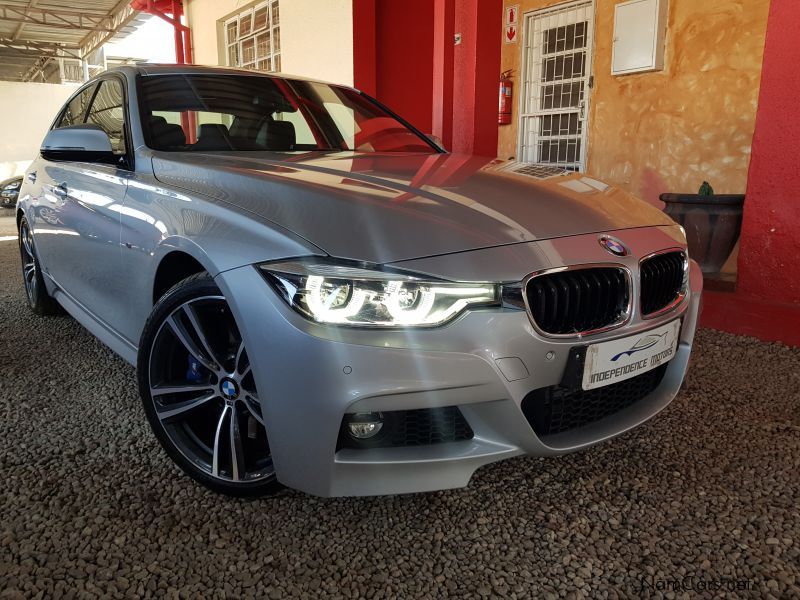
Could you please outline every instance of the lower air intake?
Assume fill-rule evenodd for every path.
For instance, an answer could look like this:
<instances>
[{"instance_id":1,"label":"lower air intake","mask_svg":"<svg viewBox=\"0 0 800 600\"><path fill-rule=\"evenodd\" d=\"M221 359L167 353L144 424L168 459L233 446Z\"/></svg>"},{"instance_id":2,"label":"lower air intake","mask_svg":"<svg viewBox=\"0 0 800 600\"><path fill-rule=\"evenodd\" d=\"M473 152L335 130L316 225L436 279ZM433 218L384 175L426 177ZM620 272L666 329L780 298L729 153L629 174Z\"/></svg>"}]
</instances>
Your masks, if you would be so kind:
<instances>
[{"instance_id":1,"label":"lower air intake","mask_svg":"<svg viewBox=\"0 0 800 600\"><path fill-rule=\"evenodd\" d=\"M586 391L570 389L554 386L533 391L524 398L521 406L524 414L535 433L541 438L578 429L615 414L633 405L655 390L661 382L668 365L662 365L654 370L618 383Z\"/></svg>"}]
</instances>

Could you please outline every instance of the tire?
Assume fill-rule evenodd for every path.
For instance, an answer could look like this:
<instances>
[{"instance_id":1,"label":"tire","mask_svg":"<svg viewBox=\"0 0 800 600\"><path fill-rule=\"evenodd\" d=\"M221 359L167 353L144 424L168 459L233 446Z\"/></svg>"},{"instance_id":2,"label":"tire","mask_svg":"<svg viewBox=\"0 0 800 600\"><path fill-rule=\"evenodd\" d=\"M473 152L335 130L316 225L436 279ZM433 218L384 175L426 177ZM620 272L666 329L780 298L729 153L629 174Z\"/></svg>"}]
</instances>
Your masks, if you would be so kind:
<instances>
[{"instance_id":1,"label":"tire","mask_svg":"<svg viewBox=\"0 0 800 600\"><path fill-rule=\"evenodd\" d=\"M256 497L274 494L282 488L276 478L255 384L244 344L227 302L210 276L201 273L186 278L172 288L158 301L145 325L140 342L137 364L138 383L144 410L154 434L170 458L190 477L214 491L236 497Z\"/></svg>"},{"instance_id":2,"label":"tire","mask_svg":"<svg viewBox=\"0 0 800 600\"><path fill-rule=\"evenodd\" d=\"M26 217L22 217L18 227L18 239L22 268L23 281L29 306L34 313L41 316L63 314L63 310L55 299L48 294L36 250L33 236Z\"/></svg>"}]
</instances>

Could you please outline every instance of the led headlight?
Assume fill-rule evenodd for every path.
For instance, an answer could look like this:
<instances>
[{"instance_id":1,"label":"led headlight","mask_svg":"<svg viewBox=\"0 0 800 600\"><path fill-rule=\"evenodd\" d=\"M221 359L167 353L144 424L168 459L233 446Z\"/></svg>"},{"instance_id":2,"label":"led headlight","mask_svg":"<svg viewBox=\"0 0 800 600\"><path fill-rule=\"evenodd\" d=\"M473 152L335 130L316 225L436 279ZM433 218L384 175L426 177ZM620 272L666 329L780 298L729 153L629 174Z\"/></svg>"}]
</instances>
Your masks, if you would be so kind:
<instances>
[{"instance_id":1,"label":"led headlight","mask_svg":"<svg viewBox=\"0 0 800 600\"><path fill-rule=\"evenodd\" d=\"M430 280L403 274L355 267L327 262L288 261L279 263L266 263L259 267L273 286L289 305L305 316L320 323L376 327L413 327L441 325L451 320L468 307L496 304L498 300L497 285L489 283L458 283Z\"/></svg>"},{"instance_id":2,"label":"led headlight","mask_svg":"<svg viewBox=\"0 0 800 600\"><path fill-rule=\"evenodd\" d=\"M678 224L677 226L681 234L682 238L682 242L685 246L687 243L687 234L686 230L682 225ZM685 247L684 252L686 254L687 260L689 257L688 250L689 249Z\"/></svg>"},{"instance_id":3,"label":"led headlight","mask_svg":"<svg viewBox=\"0 0 800 600\"><path fill-rule=\"evenodd\" d=\"M684 255L682 283L681 287L682 291L686 291L689 285L690 271L690 265L689 260L688 251L685 251Z\"/></svg>"}]
</instances>

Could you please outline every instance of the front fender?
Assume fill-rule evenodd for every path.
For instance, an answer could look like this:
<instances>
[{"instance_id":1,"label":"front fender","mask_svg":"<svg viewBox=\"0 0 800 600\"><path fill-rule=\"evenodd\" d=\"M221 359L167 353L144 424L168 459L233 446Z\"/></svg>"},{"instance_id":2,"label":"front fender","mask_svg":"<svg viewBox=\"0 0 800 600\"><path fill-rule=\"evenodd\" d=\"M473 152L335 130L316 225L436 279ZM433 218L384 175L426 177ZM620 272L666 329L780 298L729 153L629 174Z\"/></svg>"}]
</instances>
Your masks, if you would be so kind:
<instances>
[{"instance_id":1,"label":"front fender","mask_svg":"<svg viewBox=\"0 0 800 600\"><path fill-rule=\"evenodd\" d=\"M153 280L159 267L166 256L174 252L180 252L188 255L195 259L213 278L221 271L199 244L188 238L182 236L174 235L161 241L156 247L153 252L150 264L150 279Z\"/></svg>"}]
</instances>

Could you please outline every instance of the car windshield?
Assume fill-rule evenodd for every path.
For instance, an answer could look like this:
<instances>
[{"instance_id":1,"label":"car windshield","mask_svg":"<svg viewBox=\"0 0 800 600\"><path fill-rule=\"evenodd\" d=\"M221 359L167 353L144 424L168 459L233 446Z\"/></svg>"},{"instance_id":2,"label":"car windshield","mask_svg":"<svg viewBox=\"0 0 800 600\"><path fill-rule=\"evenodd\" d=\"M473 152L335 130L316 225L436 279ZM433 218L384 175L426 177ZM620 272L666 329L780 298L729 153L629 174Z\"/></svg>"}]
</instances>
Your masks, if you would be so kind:
<instances>
[{"instance_id":1,"label":"car windshield","mask_svg":"<svg viewBox=\"0 0 800 600\"><path fill-rule=\"evenodd\" d=\"M351 89L320 83L256 75L176 74L139 77L140 108L146 144L153 149L168 151L309 151L350 150L361 152L416 152L433 153L438 152L426 139L409 128L368 98Z\"/></svg>"}]
</instances>

